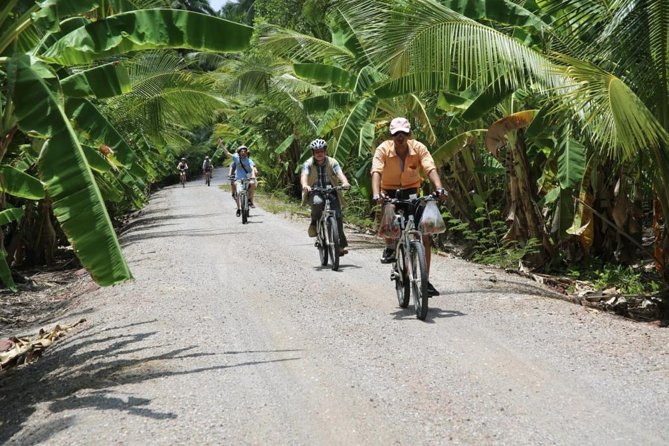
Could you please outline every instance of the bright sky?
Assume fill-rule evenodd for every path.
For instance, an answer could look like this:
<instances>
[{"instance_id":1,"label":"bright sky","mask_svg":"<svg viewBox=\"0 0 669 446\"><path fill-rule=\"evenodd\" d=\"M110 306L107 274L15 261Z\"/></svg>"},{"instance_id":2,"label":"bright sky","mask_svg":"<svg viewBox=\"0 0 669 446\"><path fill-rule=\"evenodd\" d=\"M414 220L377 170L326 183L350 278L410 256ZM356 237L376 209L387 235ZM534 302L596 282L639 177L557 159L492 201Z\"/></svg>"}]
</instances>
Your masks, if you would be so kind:
<instances>
[{"instance_id":1,"label":"bright sky","mask_svg":"<svg viewBox=\"0 0 669 446\"><path fill-rule=\"evenodd\" d=\"M216 11L217 11L224 5L228 3L236 3L236 1L232 0L208 0L211 7Z\"/></svg>"}]
</instances>

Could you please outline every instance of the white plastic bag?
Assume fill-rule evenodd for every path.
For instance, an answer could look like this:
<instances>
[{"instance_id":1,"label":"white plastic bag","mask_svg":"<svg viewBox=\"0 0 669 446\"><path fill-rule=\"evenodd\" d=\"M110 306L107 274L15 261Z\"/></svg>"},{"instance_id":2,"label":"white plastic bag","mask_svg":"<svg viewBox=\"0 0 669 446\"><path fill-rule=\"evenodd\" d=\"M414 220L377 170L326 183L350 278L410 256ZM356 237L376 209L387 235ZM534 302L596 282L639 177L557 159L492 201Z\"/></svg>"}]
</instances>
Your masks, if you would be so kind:
<instances>
[{"instance_id":1,"label":"white plastic bag","mask_svg":"<svg viewBox=\"0 0 669 446\"><path fill-rule=\"evenodd\" d=\"M379 231L379 236L384 238L395 239L399 238L401 230L398 222L395 217L394 207L391 203L387 203L384 208L380 226Z\"/></svg>"},{"instance_id":2,"label":"white plastic bag","mask_svg":"<svg viewBox=\"0 0 669 446\"><path fill-rule=\"evenodd\" d=\"M418 226L419 230L425 235L442 233L446 231L445 223L438 207L436 201L432 200L427 202L427 203Z\"/></svg>"}]
</instances>

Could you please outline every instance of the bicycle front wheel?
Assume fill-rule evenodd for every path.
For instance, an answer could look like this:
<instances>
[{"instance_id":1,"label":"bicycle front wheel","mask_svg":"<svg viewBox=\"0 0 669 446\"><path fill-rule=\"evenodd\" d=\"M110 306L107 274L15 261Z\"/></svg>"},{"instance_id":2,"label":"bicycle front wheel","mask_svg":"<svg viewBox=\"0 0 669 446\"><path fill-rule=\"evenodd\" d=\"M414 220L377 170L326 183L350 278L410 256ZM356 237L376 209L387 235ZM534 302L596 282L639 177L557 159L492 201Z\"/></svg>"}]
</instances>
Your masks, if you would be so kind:
<instances>
[{"instance_id":1,"label":"bicycle front wheel","mask_svg":"<svg viewBox=\"0 0 669 446\"><path fill-rule=\"evenodd\" d=\"M240 202L242 217L242 223L247 225L249 212L248 203L248 199L246 193L242 193L240 197Z\"/></svg>"},{"instance_id":2,"label":"bicycle front wheel","mask_svg":"<svg viewBox=\"0 0 669 446\"><path fill-rule=\"evenodd\" d=\"M329 240L328 247L331 260L331 266L334 271L338 270L339 266L339 249L340 243L337 224L335 217L328 217L327 222L328 238Z\"/></svg>"},{"instance_id":3,"label":"bicycle front wheel","mask_svg":"<svg viewBox=\"0 0 669 446\"><path fill-rule=\"evenodd\" d=\"M395 255L396 261L394 265L395 271L394 270L395 285L398 302L401 308L407 308L410 299L411 291L411 282L409 278L408 269L405 263L406 258L405 253L406 248L403 243L399 243L397 247Z\"/></svg>"},{"instance_id":4,"label":"bicycle front wheel","mask_svg":"<svg viewBox=\"0 0 669 446\"><path fill-rule=\"evenodd\" d=\"M427 315L429 297L427 291L428 278L425 258L424 247L421 240L412 240L410 249L411 257L412 275L411 280L414 302L416 316L421 320L425 319Z\"/></svg>"}]
</instances>

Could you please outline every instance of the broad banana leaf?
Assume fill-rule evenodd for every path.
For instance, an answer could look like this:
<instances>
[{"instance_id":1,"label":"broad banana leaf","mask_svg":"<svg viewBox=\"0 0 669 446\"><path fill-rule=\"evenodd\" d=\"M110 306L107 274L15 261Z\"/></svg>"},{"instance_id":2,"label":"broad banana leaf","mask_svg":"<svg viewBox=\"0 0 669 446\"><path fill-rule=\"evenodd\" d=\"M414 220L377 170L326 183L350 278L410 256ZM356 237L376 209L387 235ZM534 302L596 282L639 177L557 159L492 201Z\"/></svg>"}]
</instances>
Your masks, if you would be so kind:
<instances>
[{"instance_id":1,"label":"broad banana leaf","mask_svg":"<svg viewBox=\"0 0 669 446\"><path fill-rule=\"evenodd\" d=\"M349 93L333 93L329 94L307 98L303 101L304 108L308 113L323 112L332 109L339 108L348 104L354 99L353 95Z\"/></svg>"},{"instance_id":2,"label":"broad banana leaf","mask_svg":"<svg viewBox=\"0 0 669 446\"><path fill-rule=\"evenodd\" d=\"M347 90L353 90L357 78L347 71L337 67L323 64L305 63L292 65L297 76L303 78L334 85Z\"/></svg>"},{"instance_id":3,"label":"broad banana leaf","mask_svg":"<svg viewBox=\"0 0 669 446\"><path fill-rule=\"evenodd\" d=\"M16 293L17 288L13 280L9 266L6 258L7 254L4 249L0 249L0 278L7 288ZM5 225L13 221L16 221L22 218L24 211L20 208L9 208L0 212L0 227Z\"/></svg>"},{"instance_id":4,"label":"broad banana leaf","mask_svg":"<svg viewBox=\"0 0 669 446\"><path fill-rule=\"evenodd\" d=\"M65 103L65 110L77 130L85 133L90 142L104 143L114 151L115 157L127 167L130 167L135 161L137 157L133 150L127 143L121 135L92 103L86 99L74 98L68 98Z\"/></svg>"},{"instance_id":5,"label":"broad banana leaf","mask_svg":"<svg viewBox=\"0 0 669 446\"><path fill-rule=\"evenodd\" d=\"M61 80L61 84L64 94L69 97L86 97L107 98L127 93L132 90L129 75L122 63L118 62L114 62L83 71L65 78Z\"/></svg>"},{"instance_id":6,"label":"broad banana leaf","mask_svg":"<svg viewBox=\"0 0 669 446\"><path fill-rule=\"evenodd\" d=\"M0 165L0 191L4 192L10 195L31 200L38 200L45 197L44 187L38 179L11 166L7 165Z\"/></svg>"},{"instance_id":7,"label":"broad banana leaf","mask_svg":"<svg viewBox=\"0 0 669 446\"><path fill-rule=\"evenodd\" d=\"M101 0L79 0L75 1L69 0L47 0L39 2L40 10L32 15L33 21L40 27L50 32L55 32L59 30L59 25L62 20L68 17L82 14L93 10L100 6Z\"/></svg>"},{"instance_id":8,"label":"broad banana leaf","mask_svg":"<svg viewBox=\"0 0 669 446\"><path fill-rule=\"evenodd\" d=\"M584 145L565 134L562 139L562 143L558 145L559 154L558 159L558 169L557 176L561 189L578 189L580 183L585 172L586 166L586 148Z\"/></svg>"},{"instance_id":9,"label":"broad banana leaf","mask_svg":"<svg viewBox=\"0 0 669 446\"><path fill-rule=\"evenodd\" d=\"M286 151L294 141L294 135L290 135L275 149L274 153L276 154L280 154Z\"/></svg>"},{"instance_id":10,"label":"broad banana leaf","mask_svg":"<svg viewBox=\"0 0 669 446\"><path fill-rule=\"evenodd\" d=\"M208 15L181 10L159 9L148 9L123 13L91 23L66 35L47 50L41 57L48 62L64 65L85 64L134 51L168 48L187 48L201 51L226 52L245 50L248 46L254 28Z\"/></svg>"},{"instance_id":11,"label":"broad banana leaf","mask_svg":"<svg viewBox=\"0 0 669 446\"><path fill-rule=\"evenodd\" d=\"M482 134L488 131L484 129L477 129L462 133L443 144L432 153L435 163L439 164L448 162L459 152L472 142L472 139L475 139L477 135Z\"/></svg>"},{"instance_id":12,"label":"broad banana leaf","mask_svg":"<svg viewBox=\"0 0 669 446\"><path fill-rule=\"evenodd\" d=\"M38 161L38 170L48 196L52 200L53 212L81 262L88 270L96 282L102 285L109 285L129 280L132 276L124 259L115 233L101 195L86 160L80 143L64 112L42 76L43 70L38 71L31 63L30 56L21 56L10 61L10 71L15 80L15 105L19 126L23 131L40 134L49 139L43 148Z\"/></svg>"},{"instance_id":13,"label":"broad banana leaf","mask_svg":"<svg viewBox=\"0 0 669 446\"><path fill-rule=\"evenodd\" d=\"M514 92L515 88L510 86L506 80L502 78L489 85L470 105L462 115L462 118L466 121L470 122L482 117Z\"/></svg>"},{"instance_id":14,"label":"broad banana leaf","mask_svg":"<svg viewBox=\"0 0 669 446\"><path fill-rule=\"evenodd\" d=\"M486 147L493 156L497 156L497 151L507 143L506 136L511 131L526 127L530 124L536 113L536 110L528 110L515 113L500 119L491 125L487 132L485 142Z\"/></svg>"}]
</instances>

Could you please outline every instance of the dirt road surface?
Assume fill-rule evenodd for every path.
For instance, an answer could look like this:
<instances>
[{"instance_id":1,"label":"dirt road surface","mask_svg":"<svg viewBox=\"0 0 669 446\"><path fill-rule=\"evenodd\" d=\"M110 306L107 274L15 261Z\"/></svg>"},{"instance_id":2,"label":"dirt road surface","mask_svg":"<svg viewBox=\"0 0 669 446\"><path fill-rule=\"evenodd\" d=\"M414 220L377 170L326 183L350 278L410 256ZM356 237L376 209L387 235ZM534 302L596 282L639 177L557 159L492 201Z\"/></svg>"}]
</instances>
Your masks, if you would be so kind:
<instances>
[{"instance_id":1,"label":"dirt road surface","mask_svg":"<svg viewBox=\"0 0 669 446\"><path fill-rule=\"evenodd\" d=\"M351 252L341 259L341 272L320 267L316 248L306 234L308 222L253 209L249 224L242 225L229 194L218 188L225 172L217 170L210 188L198 181L160 190L120 239L135 278L132 282L91 292L80 298L61 322L70 323L84 317L88 321L50 349L39 362L0 375L0 442L12 445L176 445L288 444L293 445L669 445L669 330L591 310L549 297L550 292L531 282L504 272L446 257L433 256L432 282L443 294L432 299L427 321L418 321L412 311L398 308L388 266L379 263L381 248L375 237L350 234Z\"/></svg>"}]
</instances>

